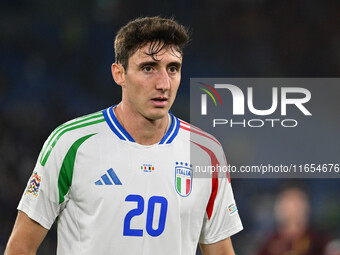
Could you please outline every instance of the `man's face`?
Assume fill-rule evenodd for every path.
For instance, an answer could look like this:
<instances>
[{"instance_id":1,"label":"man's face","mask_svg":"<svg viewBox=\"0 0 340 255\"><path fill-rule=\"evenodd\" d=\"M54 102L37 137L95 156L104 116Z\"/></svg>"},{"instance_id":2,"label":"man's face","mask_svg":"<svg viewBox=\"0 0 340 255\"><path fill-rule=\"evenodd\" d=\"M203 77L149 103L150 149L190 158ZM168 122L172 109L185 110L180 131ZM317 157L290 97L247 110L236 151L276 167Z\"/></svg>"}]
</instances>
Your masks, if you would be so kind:
<instances>
[{"instance_id":1,"label":"man's face","mask_svg":"<svg viewBox=\"0 0 340 255\"><path fill-rule=\"evenodd\" d=\"M129 59L127 71L125 74L125 81L122 87L123 91L123 103L135 114L139 114L148 119L155 120L165 117L173 103L180 83L181 75L180 71L182 62L182 57L180 53L170 46L161 50L158 54L154 55L155 59L148 55L150 43L135 52Z\"/></svg>"}]
</instances>

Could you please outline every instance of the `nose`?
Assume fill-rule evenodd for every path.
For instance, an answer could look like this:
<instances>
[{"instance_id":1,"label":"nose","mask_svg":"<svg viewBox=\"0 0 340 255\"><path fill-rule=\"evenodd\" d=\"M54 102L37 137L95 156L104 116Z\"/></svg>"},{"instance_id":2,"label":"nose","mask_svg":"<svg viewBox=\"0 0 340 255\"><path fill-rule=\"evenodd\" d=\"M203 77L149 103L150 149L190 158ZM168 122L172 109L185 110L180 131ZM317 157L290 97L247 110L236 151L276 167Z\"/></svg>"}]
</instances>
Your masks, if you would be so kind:
<instances>
[{"instance_id":1,"label":"nose","mask_svg":"<svg viewBox=\"0 0 340 255\"><path fill-rule=\"evenodd\" d=\"M170 89L170 79L168 74L166 70L162 70L159 72L159 76L156 82L156 89L159 90L166 91Z\"/></svg>"}]
</instances>

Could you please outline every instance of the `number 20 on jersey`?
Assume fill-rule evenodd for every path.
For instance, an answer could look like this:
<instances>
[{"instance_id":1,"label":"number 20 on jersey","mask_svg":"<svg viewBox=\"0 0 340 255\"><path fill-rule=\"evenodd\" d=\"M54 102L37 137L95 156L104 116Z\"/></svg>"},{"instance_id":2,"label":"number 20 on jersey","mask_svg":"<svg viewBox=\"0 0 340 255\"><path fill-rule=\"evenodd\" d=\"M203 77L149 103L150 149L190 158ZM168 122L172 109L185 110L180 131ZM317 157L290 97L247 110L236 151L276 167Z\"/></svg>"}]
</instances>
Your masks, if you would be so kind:
<instances>
[{"instance_id":1,"label":"number 20 on jersey","mask_svg":"<svg viewBox=\"0 0 340 255\"><path fill-rule=\"evenodd\" d=\"M165 226L167 211L168 206L168 202L166 198L161 196L153 196L149 198L147 208L146 228L146 232L151 236L155 237L160 235L163 233ZM124 224L123 235L126 236L143 236L143 229L131 229L131 221L133 217L137 217L144 213L145 206L144 205L144 198L139 195L131 194L126 197L125 202L137 202L137 208L130 210L126 215L124 220ZM160 213L158 221L158 227L154 230L153 225L155 206L156 203L160 204Z\"/></svg>"}]
</instances>

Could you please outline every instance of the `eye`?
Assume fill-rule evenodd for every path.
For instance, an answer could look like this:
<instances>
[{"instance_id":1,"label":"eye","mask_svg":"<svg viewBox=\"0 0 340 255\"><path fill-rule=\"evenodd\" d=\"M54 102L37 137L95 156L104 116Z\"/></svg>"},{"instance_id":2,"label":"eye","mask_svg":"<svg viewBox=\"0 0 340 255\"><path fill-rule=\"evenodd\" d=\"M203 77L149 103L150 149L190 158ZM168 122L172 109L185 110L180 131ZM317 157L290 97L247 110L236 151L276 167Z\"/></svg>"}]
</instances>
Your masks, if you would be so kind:
<instances>
[{"instance_id":1,"label":"eye","mask_svg":"<svg viewBox=\"0 0 340 255\"><path fill-rule=\"evenodd\" d=\"M170 66L168 69L170 73L174 73L178 72L178 67L176 66Z\"/></svg>"},{"instance_id":2,"label":"eye","mask_svg":"<svg viewBox=\"0 0 340 255\"><path fill-rule=\"evenodd\" d=\"M152 66L148 65L146 66L145 66L141 69L144 71L148 73L152 72L153 68Z\"/></svg>"}]
</instances>

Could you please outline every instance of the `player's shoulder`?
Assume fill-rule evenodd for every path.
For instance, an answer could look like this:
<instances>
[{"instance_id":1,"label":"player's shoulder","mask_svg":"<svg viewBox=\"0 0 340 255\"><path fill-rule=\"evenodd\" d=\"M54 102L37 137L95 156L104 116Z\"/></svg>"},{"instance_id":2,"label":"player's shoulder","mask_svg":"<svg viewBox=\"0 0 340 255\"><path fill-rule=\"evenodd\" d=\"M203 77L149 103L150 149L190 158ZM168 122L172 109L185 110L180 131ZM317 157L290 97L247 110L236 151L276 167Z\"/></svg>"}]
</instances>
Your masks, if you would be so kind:
<instances>
[{"instance_id":1,"label":"player's shoulder","mask_svg":"<svg viewBox=\"0 0 340 255\"><path fill-rule=\"evenodd\" d=\"M64 154L73 146L78 146L86 140L95 135L105 130L105 119L101 110L96 112L70 120L62 124L55 129L50 135L45 142L39 156L41 165L44 165L52 153L57 150L62 154Z\"/></svg>"},{"instance_id":2,"label":"player's shoulder","mask_svg":"<svg viewBox=\"0 0 340 255\"><path fill-rule=\"evenodd\" d=\"M205 131L196 126L193 125L181 119L179 119L180 125L180 134L181 136L186 138L186 139L190 140L190 142L197 145L198 146L207 148L214 151L217 151L222 149L222 145L221 144L216 137Z\"/></svg>"},{"instance_id":3,"label":"player's shoulder","mask_svg":"<svg viewBox=\"0 0 340 255\"><path fill-rule=\"evenodd\" d=\"M102 110L96 112L79 117L76 118L68 121L59 126L53 131L51 135L57 139L59 139L63 137L68 138L72 140L77 138L91 134L100 132L105 121L104 115Z\"/></svg>"}]
</instances>

